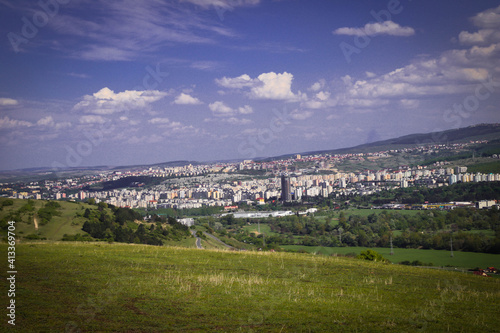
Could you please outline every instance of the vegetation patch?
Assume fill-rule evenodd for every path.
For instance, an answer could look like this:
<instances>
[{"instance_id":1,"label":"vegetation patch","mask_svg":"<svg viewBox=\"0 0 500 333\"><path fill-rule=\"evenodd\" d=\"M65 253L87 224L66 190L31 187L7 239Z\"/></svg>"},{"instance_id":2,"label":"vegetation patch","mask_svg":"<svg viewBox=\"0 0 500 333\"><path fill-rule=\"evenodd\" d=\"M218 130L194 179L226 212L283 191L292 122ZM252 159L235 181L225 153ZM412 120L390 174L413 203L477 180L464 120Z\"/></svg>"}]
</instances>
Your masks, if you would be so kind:
<instances>
[{"instance_id":1,"label":"vegetation patch","mask_svg":"<svg viewBox=\"0 0 500 333\"><path fill-rule=\"evenodd\" d=\"M357 332L475 331L479 327L486 331L496 331L500 323L497 313L500 306L500 280L469 274L434 270L355 259L287 253L215 251L127 244L87 243L62 243L24 243L17 246L16 267L19 273L16 294L16 329L25 332L66 331L99 332L190 332L238 332L327 332L336 331ZM7 280L1 279L0 288L8 290ZM0 245L5 254L8 245Z\"/></svg>"}]
</instances>

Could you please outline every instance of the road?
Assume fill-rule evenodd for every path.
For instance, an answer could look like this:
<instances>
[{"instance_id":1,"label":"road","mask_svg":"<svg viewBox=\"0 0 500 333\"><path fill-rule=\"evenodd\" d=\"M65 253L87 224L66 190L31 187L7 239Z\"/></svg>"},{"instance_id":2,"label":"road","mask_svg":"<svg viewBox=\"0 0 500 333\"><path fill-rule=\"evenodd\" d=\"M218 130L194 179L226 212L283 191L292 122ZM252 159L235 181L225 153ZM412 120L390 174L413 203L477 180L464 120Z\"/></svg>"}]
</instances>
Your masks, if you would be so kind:
<instances>
[{"instance_id":1,"label":"road","mask_svg":"<svg viewBox=\"0 0 500 333\"><path fill-rule=\"evenodd\" d=\"M198 249L203 249L203 247L201 245L201 240L200 238L196 236L196 230L191 230L192 235L196 238L196 245Z\"/></svg>"},{"instance_id":2,"label":"road","mask_svg":"<svg viewBox=\"0 0 500 333\"><path fill-rule=\"evenodd\" d=\"M203 232L205 235L210 237L218 242L231 249L235 249L235 248L225 243L213 235L209 233L205 232Z\"/></svg>"}]
</instances>

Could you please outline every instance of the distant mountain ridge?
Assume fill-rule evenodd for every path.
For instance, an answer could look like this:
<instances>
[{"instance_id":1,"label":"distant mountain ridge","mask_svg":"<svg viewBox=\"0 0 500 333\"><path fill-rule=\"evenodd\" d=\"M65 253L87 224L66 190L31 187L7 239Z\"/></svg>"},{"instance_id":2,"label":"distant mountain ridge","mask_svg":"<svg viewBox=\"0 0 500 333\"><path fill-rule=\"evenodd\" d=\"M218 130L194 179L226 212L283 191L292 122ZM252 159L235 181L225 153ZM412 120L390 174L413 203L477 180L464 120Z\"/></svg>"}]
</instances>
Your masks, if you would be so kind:
<instances>
[{"instance_id":1,"label":"distant mountain ridge","mask_svg":"<svg viewBox=\"0 0 500 333\"><path fill-rule=\"evenodd\" d=\"M411 147L423 145L464 142L482 140L500 140L500 124L483 124L475 125L463 128L446 130L437 132L412 134L390 139L368 143L352 147L326 150L293 153L272 157L265 157L254 159L258 161L276 160L290 157L296 154L299 154L304 156L329 153L330 154L362 153ZM151 164L141 164L126 166L86 166L65 169L56 171L63 173L83 173L91 171L104 171L137 170L152 167L177 167L191 164L196 165L207 163L233 163L241 161L243 159L232 159L230 160L224 160L205 162L182 160ZM24 177L30 175L46 176L55 173L52 168L47 167L45 168L30 168L8 171L0 171L0 178L5 180L16 177Z\"/></svg>"},{"instance_id":2,"label":"distant mountain ridge","mask_svg":"<svg viewBox=\"0 0 500 333\"><path fill-rule=\"evenodd\" d=\"M425 145L449 143L455 143L468 141L485 140L495 140L500 139L500 124L480 124L463 128L447 130L436 132L412 134L390 139L368 143L352 147L329 150L312 151L306 152L283 155L268 159L276 159L288 157L296 154L300 154L304 156L329 153L330 154L363 153L384 150L398 149L404 146L410 147L421 145Z\"/></svg>"}]
</instances>

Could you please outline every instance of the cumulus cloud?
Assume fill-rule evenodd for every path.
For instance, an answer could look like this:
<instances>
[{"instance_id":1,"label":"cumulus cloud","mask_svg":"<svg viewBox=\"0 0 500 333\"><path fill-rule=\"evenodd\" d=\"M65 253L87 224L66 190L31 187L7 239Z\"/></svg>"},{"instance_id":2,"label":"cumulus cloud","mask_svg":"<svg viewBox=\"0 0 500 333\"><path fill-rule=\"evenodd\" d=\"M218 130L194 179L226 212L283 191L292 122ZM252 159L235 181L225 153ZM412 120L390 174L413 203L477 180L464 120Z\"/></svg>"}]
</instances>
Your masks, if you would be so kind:
<instances>
[{"instance_id":1,"label":"cumulus cloud","mask_svg":"<svg viewBox=\"0 0 500 333\"><path fill-rule=\"evenodd\" d=\"M197 98L191 96L188 94L182 93L176 97L174 103L180 105L198 105L203 103Z\"/></svg>"},{"instance_id":2,"label":"cumulus cloud","mask_svg":"<svg viewBox=\"0 0 500 333\"><path fill-rule=\"evenodd\" d=\"M240 89L246 87L253 87L256 82L256 81L246 74L244 74L238 77L232 78L230 78L224 77L220 79L216 79L215 82L220 86L227 88L236 89Z\"/></svg>"},{"instance_id":3,"label":"cumulus cloud","mask_svg":"<svg viewBox=\"0 0 500 333\"><path fill-rule=\"evenodd\" d=\"M47 116L37 121L37 125L42 126L47 126L51 127L55 125L54 121L52 116Z\"/></svg>"},{"instance_id":4,"label":"cumulus cloud","mask_svg":"<svg viewBox=\"0 0 500 333\"><path fill-rule=\"evenodd\" d=\"M479 28L478 32L474 32L462 31L459 35L459 43L467 45L483 45L495 43L500 43L500 5L499 7L487 10L479 13L470 19L475 26Z\"/></svg>"},{"instance_id":5,"label":"cumulus cloud","mask_svg":"<svg viewBox=\"0 0 500 333\"><path fill-rule=\"evenodd\" d=\"M234 115L235 111L230 107L226 105L221 101L216 101L216 102L209 104L209 109L213 112L214 116L229 116Z\"/></svg>"},{"instance_id":6,"label":"cumulus cloud","mask_svg":"<svg viewBox=\"0 0 500 333\"><path fill-rule=\"evenodd\" d=\"M498 61L490 52L481 52L478 47L467 50L452 50L444 52L437 58L419 60L380 76L355 81L351 78L344 80L346 84L346 98L359 100L368 99L376 99L399 98L412 99L424 97L462 93L470 91L472 85L477 84L489 78L497 67ZM367 102L366 106L374 102Z\"/></svg>"},{"instance_id":7,"label":"cumulus cloud","mask_svg":"<svg viewBox=\"0 0 500 333\"><path fill-rule=\"evenodd\" d=\"M260 74L257 78L253 79L248 75L244 74L238 77L232 78L224 77L220 79L216 79L216 83L221 86L226 88L237 89L250 88L249 95L250 98L259 99L282 100L287 101L298 101L303 97L301 93L295 94L292 92L291 87L293 79L293 74L285 72L281 73L270 72Z\"/></svg>"},{"instance_id":8,"label":"cumulus cloud","mask_svg":"<svg viewBox=\"0 0 500 333\"><path fill-rule=\"evenodd\" d=\"M500 28L500 5L498 7L486 10L475 15L471 20L476 26L480 28L491 29L495 29Z\"/></svg>"},{"instance_id":9,"label":"cumulus cloud","mask_svg":"<svg viewBox=\"0 0 500 333\"><path fill-rule=\"evenodd\" d=\"M84 96L80 102L76 104L73 108L76 111L101 115L107 115L128 110L145 109L149 108L151 104L165 97L168 93L155 90L144 90L146 91L128 90L117 93L106 87L93 94Z\"/></svg>"},{"instance_id":10,"label":"cumulus cloud","mask_svg":"<svg viewBox=\"0 0 500 333\"><path fill-rule=\"evenodd\" d=\"M291 86L293 79L293 75L286 72L279 74L272 72L268 73L264 73L258 76L259 84L255 86L251 89L251 96L257 99L289 100L294 100L298 98L291 90Z\"/></svg>"},{"instance_id":11,"label":"cumulus cloud","mask_svg":"<svg viewBox=\"0 0 500 333\"><path fill-rule=\"evenodd\" d=\"M309 89L309 90L314 91L318 91L324 88L325 84L326 83L324 79L320 79L320 80L312 85Z\"/></svg>"},{"instance_id":12,"label":"cumulus cloud","mask_svg":"<svg viewBox=\"0 0 500 333\"><path fill-rule=\"evenodd\" d=\"M0 98L0 106L13 106L18 105L18 101L14 99L8 98Z\"/></svg>"},{"instance_id":13,"label":"cumulus cloud","mask_svg":"<svg viewBox=\"0 0 500 333\"><path fill-rule=\"evenodd\" d=\"M410 27L403 27L396 23L392 21L387 21L383 22L367 23L363 28L344 27L336 29L333 33L337 35L360 36L370 36L385 35L406 37L411 36L415 34L415 30Z\"/></svg>"},{"instance_id":14,"label":"cumulus cloud","mask_svg":"<svg viewBox=\"0 0 500 333\"><path fill-rule=\"evenodd\" d=\"M322 109L332 107L337 105L338 101L338 97L332 97L330 92L324 91L319 91L310 98L308 98L301 103L301 106L308 109Z\"/></svg>"},{"instance_id":15,"label":"cumulus cloud","mask_svg":"<svg viewBox=\"0 0 500 333\"><path fill-rule=\"evenodd\" d=\"M240 107L238 108L238 112L241 114L249 114L253 113L253 108L251 106L247 105L246 105L242 107Z\"/></svg>"},{"instance_id":16,"label":"cumulus cloud","mask_svg":"<svg viewBox=\"0 0 500 333\"><path fill-rule=\"evenodd\" d=\"M4 118L0 118L0 129L9 129L23 127L32 127L33 123L26 121L22 120L12 119L7 116L2 117Z\"/></svg>"}]
</instances>

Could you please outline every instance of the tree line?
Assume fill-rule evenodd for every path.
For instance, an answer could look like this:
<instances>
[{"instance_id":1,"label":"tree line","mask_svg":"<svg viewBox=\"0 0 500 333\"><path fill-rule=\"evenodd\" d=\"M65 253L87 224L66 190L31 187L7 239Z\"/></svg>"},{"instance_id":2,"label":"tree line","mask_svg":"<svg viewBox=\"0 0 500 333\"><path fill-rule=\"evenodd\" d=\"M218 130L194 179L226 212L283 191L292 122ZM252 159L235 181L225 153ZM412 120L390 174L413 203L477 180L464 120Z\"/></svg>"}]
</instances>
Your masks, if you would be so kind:
<instances>
[{"instance_id":1,"label":"tree line","mask_svg":"<svg viewBox=\"0 0 500 333\"><path fill-rule=\"evenodd\" d=\"M450 211L421 211L414 214L406 214L396 211L384 211L366 216L353 215L347 216L341 211L336 220L329 216L321 221L312 216L296 215L277 218L260 219L260 223L270 226L272 233L268 235L255 235L244 231L243 227L251 221L244 219L235 219L231 214L218 219L210 218L203 221L218 230L225 228L224 233L228 233L240 241L257 245L292 245L322 246L337 247L335 246L389 247L392 239L393 246L401 248L450 249L450 242L453 238L453 249L463 251L493 253L500 253L500 212L495 209L486 210L464 209L458 209ZM256 223L257 219L251 222Z\"/></svg>"}]
</instances>

